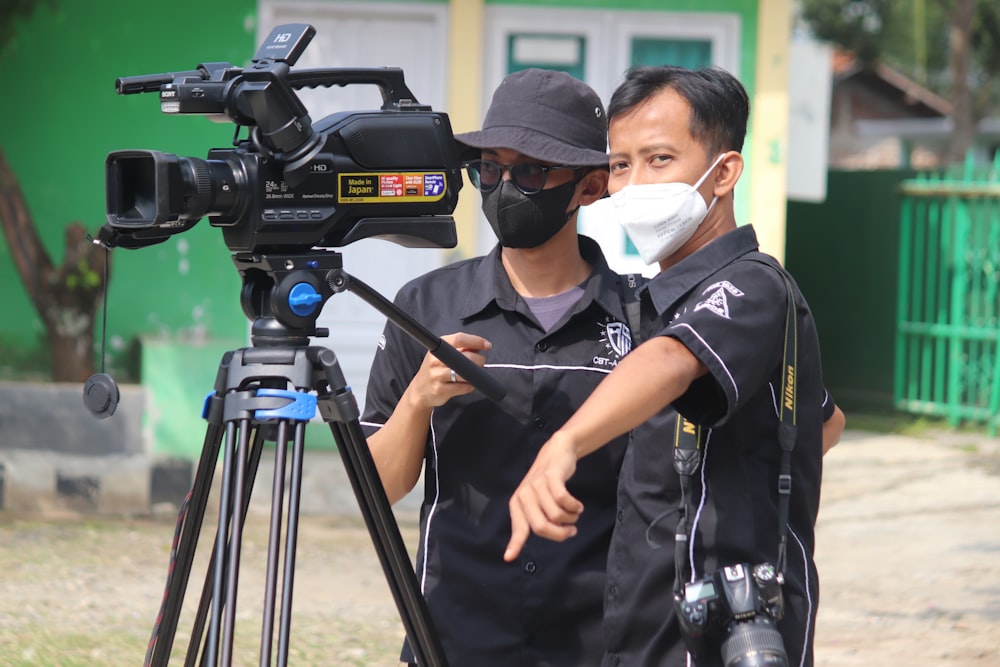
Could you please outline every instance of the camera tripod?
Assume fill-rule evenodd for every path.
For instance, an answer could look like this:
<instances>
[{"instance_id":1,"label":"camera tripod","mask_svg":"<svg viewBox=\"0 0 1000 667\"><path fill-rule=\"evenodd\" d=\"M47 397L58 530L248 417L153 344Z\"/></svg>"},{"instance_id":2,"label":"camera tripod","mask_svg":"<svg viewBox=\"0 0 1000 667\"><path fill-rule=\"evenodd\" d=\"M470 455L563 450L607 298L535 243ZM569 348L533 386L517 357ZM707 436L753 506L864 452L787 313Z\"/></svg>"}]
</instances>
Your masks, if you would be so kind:
<instances>
[{"instance_id":1,"label":"camera tripod","mask_svg":"<svg viewBox=\"0 0 1000 667\"><path fill-rule=\"evenodd\" d=\"M278 612L277 665L287 665L306 424L318 412L329 425L418 663L423 667L448 667L404 544L361 429L357 402L331 348L309 345L309 337L327 335L314 325L324 302L336 292L351 291L375 308L495 401L503 397L503 387L454 348L432 334L368 286L344 273L340 253L316 251L309 255L239 254L233 258L244 280L242 307L253 322L250 347L224 353L212 392L206 399L202 416L208 421L203 448L183 518L161 608L150 642L145 665L167 667L220 450L222 455L222 475L217 532L184 664L229 667L232 657L242 534L255 476L266 440L276 443L259 665L272 665L281 543L284 538L280 608ZM287 513L283 505L287 470L289 475Z\"/></svg>"}]
</instances>

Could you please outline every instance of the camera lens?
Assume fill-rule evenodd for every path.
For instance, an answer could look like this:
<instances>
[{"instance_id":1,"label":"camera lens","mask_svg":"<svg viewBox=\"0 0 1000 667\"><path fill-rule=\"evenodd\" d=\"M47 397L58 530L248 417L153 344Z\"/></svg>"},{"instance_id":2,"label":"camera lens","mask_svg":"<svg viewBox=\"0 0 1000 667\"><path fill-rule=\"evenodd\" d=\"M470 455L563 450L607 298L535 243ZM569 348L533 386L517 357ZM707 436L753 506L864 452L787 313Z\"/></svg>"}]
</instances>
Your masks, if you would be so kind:
<instances>
[{"instance_id":1,"label":"camera lens","mask_svg":"<svg viewBox=\"0 0 1000 667\"><path fill-rule=\"evenodd\" d=\"M731 624L728 629L728 635L720 648L725 667L788 667L788 662L781 635L771 621L765 617L759 616L751 621Z\"/></svg>"},{"instance_id":2,"label":"camera lens","mask_svg":"<svg viewBox=\"0 0 1000 667\"><path fill-rule=\"evenodd\" d=\"M240 194L246 183L245 167L237 160L204 160L151 151L120 151L109 154L106 165L108 220L114 227L141 228L167 226L178 221L195 221L206 215L221 214L235 214L242 204Z\"/></svg>"}]
</instances>

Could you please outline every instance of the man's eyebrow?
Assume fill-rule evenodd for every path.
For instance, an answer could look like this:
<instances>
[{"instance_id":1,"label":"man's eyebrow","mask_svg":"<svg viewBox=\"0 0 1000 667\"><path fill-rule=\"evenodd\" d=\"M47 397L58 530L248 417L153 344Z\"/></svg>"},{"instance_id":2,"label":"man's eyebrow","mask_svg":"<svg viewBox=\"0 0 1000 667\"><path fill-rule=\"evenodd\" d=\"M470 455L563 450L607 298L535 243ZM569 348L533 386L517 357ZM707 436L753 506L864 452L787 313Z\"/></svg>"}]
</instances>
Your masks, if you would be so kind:
<instances>
[{"instance_id":1,"label":"man's eyebrow","mask_svg":"<svg viewBox=\"0 0 1000 667\"><path fill-rule=\"evenodd\" d=\"M665 153L672 155L676 154L676 148L667 143L659 143L648 145L641 148L637 152L640 156L644 156L652 154ZM623 158L628 156L628 152L616 151L609 152L609 159Z\"/></svg>"}]
</instances>

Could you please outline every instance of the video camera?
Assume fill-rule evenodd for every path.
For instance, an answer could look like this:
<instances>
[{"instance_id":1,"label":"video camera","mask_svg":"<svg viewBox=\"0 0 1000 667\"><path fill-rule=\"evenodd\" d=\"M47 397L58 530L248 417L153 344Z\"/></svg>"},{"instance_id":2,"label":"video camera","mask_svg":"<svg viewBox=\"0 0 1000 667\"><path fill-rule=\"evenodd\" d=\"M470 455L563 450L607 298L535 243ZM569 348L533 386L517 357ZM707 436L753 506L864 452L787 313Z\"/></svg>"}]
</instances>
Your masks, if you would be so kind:
<instances>
[{"instance_id":1,"label":"video camera","mask_svg":"<svg viewBox=\"0 0 1000 667\"><path fill-rule=\"evenodd\" d=\"M362 238L379 237L407 247L454 247L457 242L453 212L462 183L459 155L447 115L417 102L398 68L323 69L290 71L316 32L309 24L289 24L276 27L257 51L249 68L243 70L228 63L204 63L192 71L120 78L115 83L119 95L159 91L162 112L176 114L202 114L215 120L236 122L235 148L210 150L206 160L146 150L112 151L106 159L107 219L99 240L109 247L137 248L152 245L192 227L206 215L212 226L221 227L226 245L233 252L283 252L343 246ZM382 110L336 113L314 123L293 88L371 83L381 88ZM249 128L249 137L238 139L242 126Z\"/></svg>"}]
</instances>

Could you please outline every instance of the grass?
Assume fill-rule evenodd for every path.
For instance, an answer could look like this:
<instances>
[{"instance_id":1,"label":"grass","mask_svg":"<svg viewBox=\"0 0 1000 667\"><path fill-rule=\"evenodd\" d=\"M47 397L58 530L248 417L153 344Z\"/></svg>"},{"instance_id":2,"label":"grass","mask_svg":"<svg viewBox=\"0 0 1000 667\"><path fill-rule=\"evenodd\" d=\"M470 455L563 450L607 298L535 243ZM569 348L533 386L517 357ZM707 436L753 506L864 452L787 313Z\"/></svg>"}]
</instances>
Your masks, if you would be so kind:
<instances>
[{"instance_id":1,"label":"grass","mask_svg":"<svg viewBox=\"0 0 1000 667\"><path fill-rule=\"evenodd\" d=\"M987 435L987 425L966 421L955 427L945 418L891 411L874 411L870 412L845 409L847 420L846 428L850 430L889 434L893 433L914 437L931 437L935 434L944 432L967 433L971 435Z\"/></svg>"}]
</instances>

